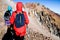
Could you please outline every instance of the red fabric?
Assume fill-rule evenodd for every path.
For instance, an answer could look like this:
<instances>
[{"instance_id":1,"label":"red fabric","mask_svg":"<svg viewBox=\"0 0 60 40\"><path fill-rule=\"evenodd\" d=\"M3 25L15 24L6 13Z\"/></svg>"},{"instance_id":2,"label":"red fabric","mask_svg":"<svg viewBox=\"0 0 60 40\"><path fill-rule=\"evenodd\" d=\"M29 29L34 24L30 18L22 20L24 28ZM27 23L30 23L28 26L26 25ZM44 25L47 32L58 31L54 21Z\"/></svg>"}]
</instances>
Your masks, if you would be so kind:
<instances>
[{"instance_id":1,"label":"red fabric","mask_svg":"<svg viewBox=\"0 0 60 40\"><path fill-rule=\"evenodd\" d=\"M27 26L29 22L26 12L24 12L25 20L25 25L20 28L16 28L15 23L14 25L14 29L16 32L17 37L18 36L21 35L19 36L24 36L26 32L26 26ZM16 6L17 10L15 11L19 12L22 12L22 3L18 2ZM10 18L10 23L13 24L16 16L16 12L13 12L11 17Z\"/></svg>"},{"instance_id":2,"label":"red fabric","mask_svg":"<svg viewBox=\"0 0 60 40\"><path fill-rule=\"evenodd\" d=\"M16 5L16 11L18 12L22 12L22 4L23 6L22 2L18 2Z\"/></svg>"}]
</instances>

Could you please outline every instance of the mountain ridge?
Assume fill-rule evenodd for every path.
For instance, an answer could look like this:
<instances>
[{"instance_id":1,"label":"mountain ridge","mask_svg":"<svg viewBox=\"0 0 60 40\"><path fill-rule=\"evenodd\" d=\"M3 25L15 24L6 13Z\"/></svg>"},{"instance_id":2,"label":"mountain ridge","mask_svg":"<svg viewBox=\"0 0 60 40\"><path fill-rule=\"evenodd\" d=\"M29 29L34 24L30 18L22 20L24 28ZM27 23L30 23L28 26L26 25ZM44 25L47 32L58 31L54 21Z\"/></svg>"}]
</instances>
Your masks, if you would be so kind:
<instances>
[{"instance_id":1,"label":"mountain ridge","mask_svg":"<svg viewBox=\"0 0 60 40\"><path fill-rule=\"evenodd\" d=\"M40 5L39 4L37 5L37 3L30 3L30 4L28 3L27 4L24 4L24 8L25 10L28 13L28 17L29 17L30 22L28 26L28 28L30 28L29 31L31 32L29 34L31 36L31 40L33 40L34 39L34 40L43 40L44 39L44 40L59 40L60 38L59 38L59 34L58 33L59 31L57 31L57 29L60 29L60 25L59 24L60 24L59 20L60 20L60 17L58 15L55 15L55 13L50 11L50 9L48 10L46 9L46 7L44 7L44 5L43 6L42 5ZM6 7L5 7L5 4L3 4L4 6L3 8L5 7L4 11L1 12L2 13L0 17L2 17L2 22L1 25L3 25L0 29L1 29L1 31L0 31L0 35L4 35L2 33L4 33L5 30L7 29L4 29L5 27L3 27L3 26L6 26L6 25L4 25L4 19L3 19L4 11L5 11L5 9L7 9L7 7L8 5L6 5ZM40 38L40 36L37 36L37 35L40 35L40 32L43 35L43 37L41 37L42 39L39 39ZM38 31L38 33L33 33ZM30 29L33 31L30 31ZM1 2L1 4L3 3ZM1 28L3 28L2 30ZM56 34L58 34L57 36ZM48 35L50 36L48 37ZM0 22L1 22L1 19ZM56 20L58 20L56 21ZM52 29L52 28L54 28ZM39 37L37 38L37 37ZM46 37L46 39L45 38ZM2 5L1 5L2 6ZM14 7L13 7L14 8ZM27 11L26 10L27 10ZM55 17L56 16L56 17ZM58 22L58 23L57 22ZM56 24L57 23L57 24ZM57 28L56 27L57 27ZM56 28L56 29L55 29ZM47 32L47 33L46 33ZM39 33L39 34L38 33ZM44 34L45 33L45 34ZM27 34L28 35L28 34ZM27 37L28 38L28 37ZM35 39L36 38L36 39ZM51 38L51 39L50 39Z\"/></svg>"}]
</instances>

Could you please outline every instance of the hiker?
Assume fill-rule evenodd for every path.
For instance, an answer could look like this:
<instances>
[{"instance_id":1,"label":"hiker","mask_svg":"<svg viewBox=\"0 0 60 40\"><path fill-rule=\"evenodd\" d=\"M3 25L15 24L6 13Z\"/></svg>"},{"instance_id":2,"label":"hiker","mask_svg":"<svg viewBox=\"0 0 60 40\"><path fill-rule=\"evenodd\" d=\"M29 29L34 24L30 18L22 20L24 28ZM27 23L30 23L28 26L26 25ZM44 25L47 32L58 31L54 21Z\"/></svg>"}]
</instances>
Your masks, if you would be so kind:
<instances>
[{"instance_id":1,"label":"hiker","mask_svg":"<svg viewBox=\"0 0 60 40\"><path fill-rule=\"evenodd\" d=\"M10 27L10 20L9 22L10 18L11 14L12 16L12 7L10 6L8 6L7 10L4 15L5 24L8 26L6 27Z\"/></svg>"},{"instance_id":2,"label":"hiker","mask_svg":"<svg viewBox=\"0 0 60 40\"><path fill-rule=\"evenodd\" d=\"M10 6L8 6L7 10L4 15L5 24L7 25L7 31L3 37L2 40L13 40L13 35L12 34L14 33L13 28L13 24L11 27L10 22L10 18L12 14L12 7Z\"/></svg>"},{"instance_id":3,"label":"hiker","mask_svg":"<svg viewBox=\"0 0 60 40\"><path fill-rule=\"evenodd\" d=\"M26 28L29 22L28 16L27 16L26 12L22 10L23 5L22 2L17 2L16 7L16 11L13 12L11 17L10 18L10 22L12 26L14 24L13 28L14 28L16 35L16 40L24 40L24 37L26 33Z\"/></svg>"}]
</instances>

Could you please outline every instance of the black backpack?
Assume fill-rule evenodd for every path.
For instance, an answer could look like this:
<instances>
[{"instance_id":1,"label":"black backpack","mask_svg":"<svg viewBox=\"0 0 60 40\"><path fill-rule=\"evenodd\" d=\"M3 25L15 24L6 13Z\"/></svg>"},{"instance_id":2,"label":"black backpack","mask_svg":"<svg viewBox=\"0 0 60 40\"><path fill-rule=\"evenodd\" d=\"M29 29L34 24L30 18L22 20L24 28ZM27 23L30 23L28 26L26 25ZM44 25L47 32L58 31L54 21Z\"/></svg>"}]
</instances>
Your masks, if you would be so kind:
<instances>
[{"instance_id":1,"label":"black backpack","mask_svg":"<svg viewBox=\"0 0 60 40\"><path fill-rule=\"evenodd\" d=\"M11 15L10 11L6 11L4 15L4 20L9 20L9 19Z\"/></svg>"},{"instance_id":2,"label":"black backpack","mask_svg":"<svg viewBox=\"0 0 60 40\"><path fill-rule=\"evenodd\" d=\"M16 14L15 23L16 27L18 28L22 27L25 23L25 18L23 12L22 13Z\"/></svg>"}]
</instances>

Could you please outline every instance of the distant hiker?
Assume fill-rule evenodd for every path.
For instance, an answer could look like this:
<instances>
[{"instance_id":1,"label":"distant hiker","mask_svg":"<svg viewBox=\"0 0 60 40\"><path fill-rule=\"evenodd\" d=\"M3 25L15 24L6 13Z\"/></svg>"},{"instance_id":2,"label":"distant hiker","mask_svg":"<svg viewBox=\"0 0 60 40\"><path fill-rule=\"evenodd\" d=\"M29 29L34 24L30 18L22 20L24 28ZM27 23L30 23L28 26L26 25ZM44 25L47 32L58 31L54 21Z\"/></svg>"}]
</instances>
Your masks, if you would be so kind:
<instances>
[{"instance_id":1,"label":"distant hiker","mask_svg":"<svg viewBox=\"0 0 60 40\"><path fill-rule=\"evenodd\" d=\"M10 18L12 14L12 7L10 6L8 6L7 10L4 15L5 24L7 25L7 31L3 37L2 40L13 40L13 36L14 30L13 29L13 25L10 25Z\"/></svg>"},{"instance_id":2,"label":"distant hiker","mask_svg":"<svg viewBox=\"0 0 60 40\"><path fill-rule=\"evenodd\" d=\"M8 6L7 10L4 15L5 24L9 27L10 25L10 20L9 22L10 18L10 17L12 13L12 7L10 6Z\"/></svg>"},{"instance_id":3,"label":"distant hiker","mask_svg":"<svg viewBox=\"0 0 60 40\"><path fill-rule=\"evenodd\" d=\"M16 5L16 11L13 12L11 17L10 18L10 22L12 26L14 23L14 27L13 27L15 31L16 35L16 40L24 40L24 37L26 33L26 28L29 22L28 16L27 16L26 12L22 10L22 6L23 6L22 2L18 2Z\"/></svg>"}]
</instances>

